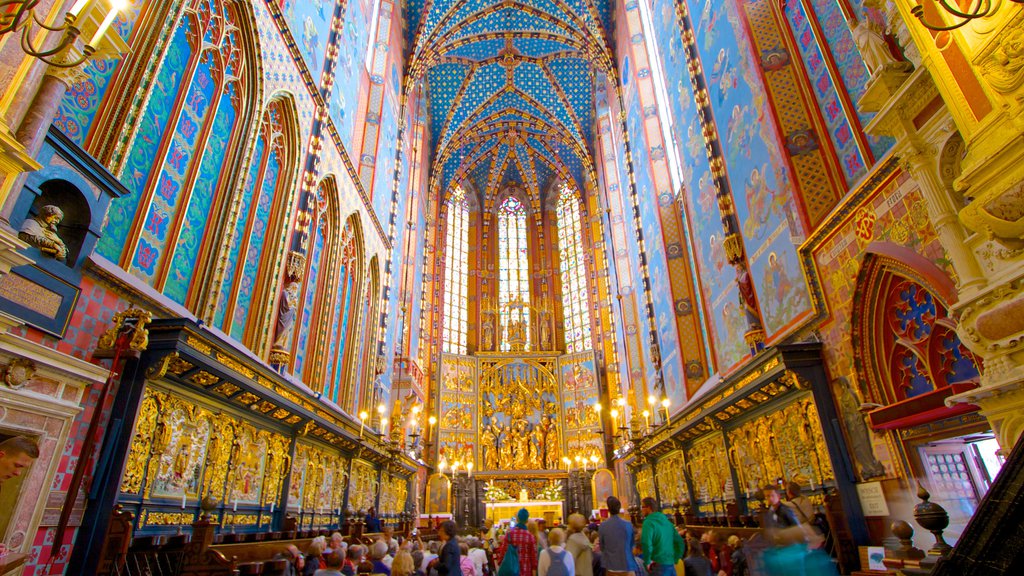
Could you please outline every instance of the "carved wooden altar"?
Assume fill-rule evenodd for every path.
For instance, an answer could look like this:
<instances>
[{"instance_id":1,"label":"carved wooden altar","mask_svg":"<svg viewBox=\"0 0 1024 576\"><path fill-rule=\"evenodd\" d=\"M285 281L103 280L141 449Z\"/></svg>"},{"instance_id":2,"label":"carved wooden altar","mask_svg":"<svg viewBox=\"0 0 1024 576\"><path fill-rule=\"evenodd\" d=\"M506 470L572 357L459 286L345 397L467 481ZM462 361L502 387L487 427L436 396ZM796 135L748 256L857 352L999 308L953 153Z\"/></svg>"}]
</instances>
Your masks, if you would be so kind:
<instances>
[{"instance_id":1,"label":"carved wooden altar","mask_svg":"<svg viewBox=\"0 0 1024 576\"><path fill-rule=\"evenodd\" d=\"M479 354L474 356L443 354L442 360L438 402L440 415L439 426L440 447L438 457L447 464L475 462L475 472L484 475L510 472L564 471L563 456L594 456L603 464L604 452L600 421L594 407L600 396L595 359L592 351L566 355L556 353L512 351Z\"/></svg>"}]
</instances>

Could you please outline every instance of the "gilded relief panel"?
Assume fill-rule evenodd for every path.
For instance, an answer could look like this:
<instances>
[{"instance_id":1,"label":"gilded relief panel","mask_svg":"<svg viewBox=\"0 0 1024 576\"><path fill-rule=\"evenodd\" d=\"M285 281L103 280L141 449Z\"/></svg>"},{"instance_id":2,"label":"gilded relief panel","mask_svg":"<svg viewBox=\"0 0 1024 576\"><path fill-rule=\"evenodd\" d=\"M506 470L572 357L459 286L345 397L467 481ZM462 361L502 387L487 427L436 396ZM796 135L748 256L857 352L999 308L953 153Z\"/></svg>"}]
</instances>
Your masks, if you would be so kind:
<instances>
[{"instance_id":1,"label":"gilded relief panel","mask_svg":"<svg viewBox=\"0 0 1024 576\"><path fill-rule=\"evenodd\" d=\"M354 460L352 464L348 505L357 511L365 511L376 502L379 489L379 483L377 471L370 463L360 460Z\"/></svg>"},{"instance_id":2,"label":"gilded relief panel","mask_svg":"<svg viewBox=\"0 0 1024 576\"><path fill-rule=\"evenodd\" d=\"M636 471L635 475L637 492L641 500L647 497L654 497L656 493L655 494L654 476L652 471L649 466L645 466Z\"/></svg>"},{"instance_id":3,"label":"gilded relief panel","mask_svg":"<svg viewBox=\"0 0 1024 576\"><path fill-rule=\"evenodd\" d=\"M448 354L442 356L439 399L439 456L450 465L455 462L465 463L474 459L476 441L477 365L475 358Z\"/></svg>"},{"instance_id":4,"label":"gilded relief panel","mask_svg":"<svg viewBox=\"0 0 1024 576\"><path fill-rule=\"evenodd\" d=\"M482 360L480 368L480 445L481 471L500 471L556 470L561 468L562 444L560 397L555 358L504 359Z\"/></svg>"},{"instance_id":5,"label":"gilded relief panel","mask_svg":"<svg viewBox=\"0 0 1024 576\"><path fill-rule=\"evenodd\" d=\"M341 509L347 484L347 475L348 461L343 457L311 444L299 443L296 448L296 454L289 494L289 504L291 508L316 511L332 511Z\"/></svg>"},{"instance_id":6,"label":"gilded relief panel","mask_svg":"<svg viewBox=\"0 0 1024 576\"><path fill-rule=\"evenodd\" d=\"M661 500L663 505L688 500L689 497L685 475L685 461L684 454L680 449L669 454L658 461L656 466L657 472L656 476Z\"/></svg>"},{"instance_id":7,"label":"gilded relief panel","mask_svg":"<svg viewBox=\"0 0 1024 576\"><path fill-rule=\"evenodd\" d=\"M402 477L385 474L383 478L383 483L381 489L381 493L379 510L380 514L389 515L395 515L405 511L408 494L408 480Z\"/></svg>"},{"instance_id":8,"label":"gilded relief panel","mask_svg":"<svg viewBox=\"0 0 1024 576\"><path fill-rule=\"evenodd\" d=\"M727 484L731 486L731 476L725 446L725 436L720 432L714 432L695 441L685 454L686 465L692 482L696 498L702 503L734 499L733 490L726 490Z\"/></svg>"},{"instance_id":9,"label":"gilded relief panel","mask_svg":"<svg viewBox=\"0 0 1024 576\"><path fill-rule=\"evenodd\" d=\"M773 412L747 422L728 433L730 447L729 458L736 471L742 490L749 494L766 484L774 484L780 479L797 481L812 488L833 481L834 476L813 399L809 394Z\"/></svg>"},{"instance_id":10,"label":"gilded relief panel","mask_svg":"<svg viewBox=\"0 0 1024 576\"><path fill-rule=\"evenodd\" d=\"M574 456L578 454L589 460L593 457L597 458L596 465L604 466L604 449L600 414L595 409L599 401L600 393L595 357L593 351L588 351L559 357L559 379L561 387L564 430L567 446L567 453Z\"/></svg>"}]
</instances>

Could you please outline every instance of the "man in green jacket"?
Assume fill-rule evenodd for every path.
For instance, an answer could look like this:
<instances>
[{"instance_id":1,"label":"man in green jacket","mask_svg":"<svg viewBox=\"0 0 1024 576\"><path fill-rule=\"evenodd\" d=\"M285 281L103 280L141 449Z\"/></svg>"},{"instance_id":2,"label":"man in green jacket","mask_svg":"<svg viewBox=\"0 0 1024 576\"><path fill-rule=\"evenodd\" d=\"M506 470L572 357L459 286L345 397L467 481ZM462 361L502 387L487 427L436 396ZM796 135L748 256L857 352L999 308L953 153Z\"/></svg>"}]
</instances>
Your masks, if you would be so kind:
<instances>
[{"instance_id":1,"label":"man in green jacket","mask_svg":"<svg viewBox=\"0 0 1024 576\"><path fill-rule=\"evenodd\" d=\"M647 497L642 500L641 510L644 517L641 532L641 542L642 556L650 576L676 576L675 564L685 556L686 544L675 528L672 522L662 512L658 511L656 501L651 497Z\"/></svg>"}]
</instances>

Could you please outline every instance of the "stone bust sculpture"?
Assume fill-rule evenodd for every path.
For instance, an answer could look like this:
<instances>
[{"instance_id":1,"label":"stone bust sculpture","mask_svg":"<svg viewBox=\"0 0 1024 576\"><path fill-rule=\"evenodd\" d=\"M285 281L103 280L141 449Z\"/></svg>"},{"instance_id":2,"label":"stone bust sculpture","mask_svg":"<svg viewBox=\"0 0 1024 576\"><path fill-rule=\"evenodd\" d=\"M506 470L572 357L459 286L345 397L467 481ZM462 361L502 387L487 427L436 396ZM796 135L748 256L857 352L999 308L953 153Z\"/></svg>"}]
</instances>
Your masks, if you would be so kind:
<instances>
[{"instance_id":1,"label":"stone bust sculpture","mask_svg":"<svg viewBox=\"0 0 1024 576\"><path fill-rule=\"evenodd\" d=\"M45 254L59 261L65 261L68 252L67 247L57 232L57 224L61 222L64 217L63 211L55 205L44 205L35 217L26 220L19 230L19 238L36 247Z\"/></svg>"}]
</instances>

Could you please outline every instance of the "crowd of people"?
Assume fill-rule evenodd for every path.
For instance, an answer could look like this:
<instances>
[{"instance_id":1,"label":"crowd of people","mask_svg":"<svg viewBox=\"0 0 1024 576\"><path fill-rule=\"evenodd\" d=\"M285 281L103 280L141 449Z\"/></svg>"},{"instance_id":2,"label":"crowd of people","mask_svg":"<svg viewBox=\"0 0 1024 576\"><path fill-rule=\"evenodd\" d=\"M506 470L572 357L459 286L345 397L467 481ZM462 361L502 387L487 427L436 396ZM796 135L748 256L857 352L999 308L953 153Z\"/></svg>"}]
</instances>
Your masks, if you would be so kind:
<instances>
[{"instance_id":1,"label":"crowd of people","mask_svg":"<svg viewBox=\"0 0 1024 576\"><path fill-rule=\"evenodd\" d=\"M340 533L314 539L304 555L293 545L281 556L290 559L291 576L356 576L363 574L390 576L750 576L749 544L734 534L727 537L713 529L703 529L699 534L677 525L660 510L654 498L643 498L641 508L643 520L639 530L622 516L622 503L612 496L606 500L608 516L602 520L572 513L565 524L548 530L543 519L531 519L527 508L520 509L508 527L489 523L480 533L460 536L455 521L447 520L438 525L437 539L424 543L414 531L409 539L396 538L391 527L384 526L372 545L347 545ZM768 575L826 576L837 573L828 556L820 551L821 533L814 523L819 516L796 484L789 484L785 502L778 486L767 486L762 490L767 507L761 513L761 531L749 539L760 547L759 562Z\"/></svg>"}]
</instances>

